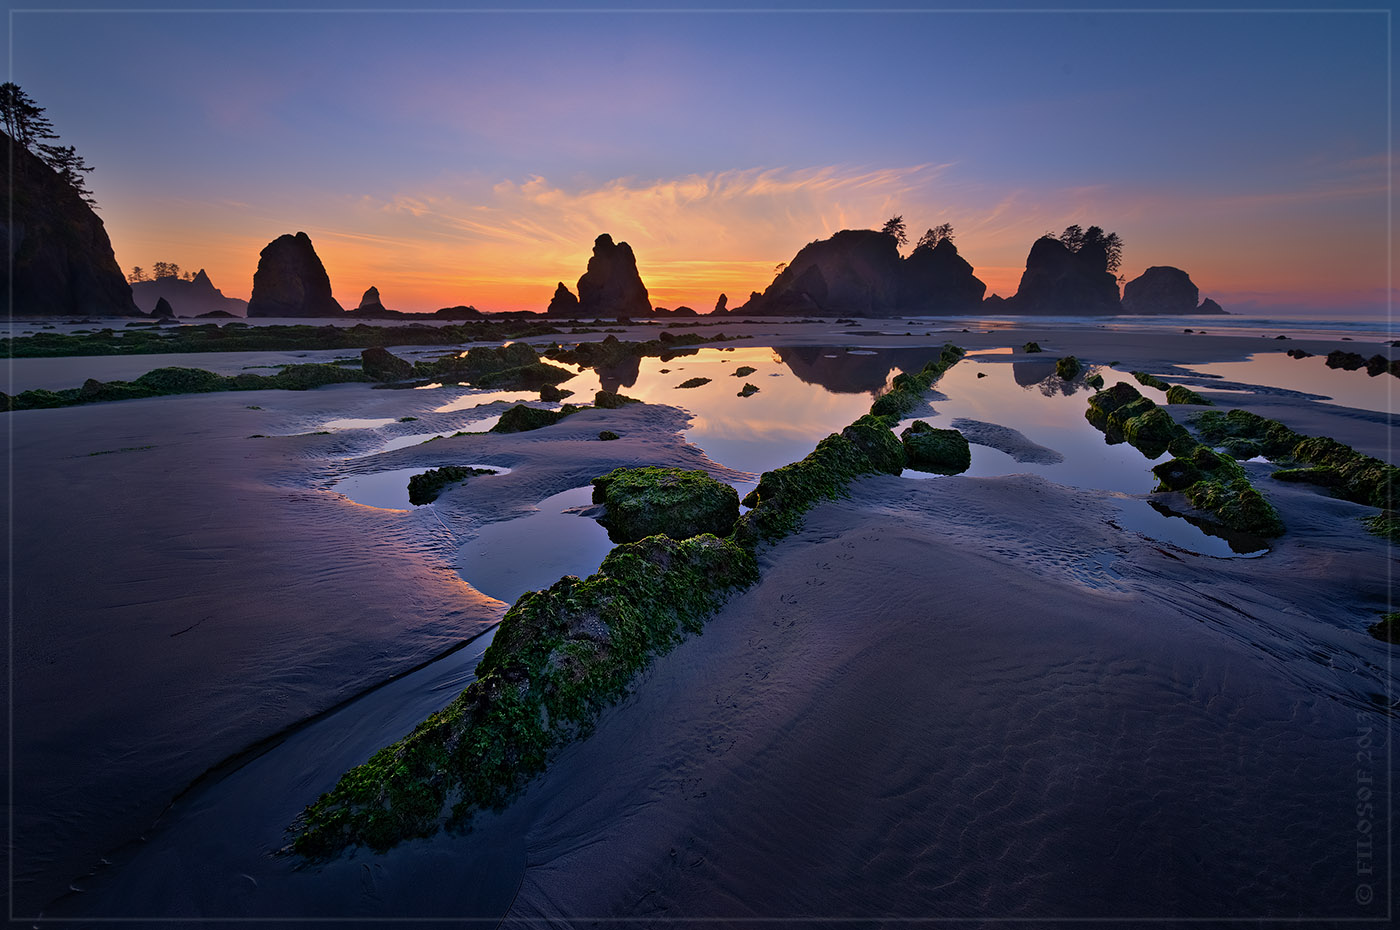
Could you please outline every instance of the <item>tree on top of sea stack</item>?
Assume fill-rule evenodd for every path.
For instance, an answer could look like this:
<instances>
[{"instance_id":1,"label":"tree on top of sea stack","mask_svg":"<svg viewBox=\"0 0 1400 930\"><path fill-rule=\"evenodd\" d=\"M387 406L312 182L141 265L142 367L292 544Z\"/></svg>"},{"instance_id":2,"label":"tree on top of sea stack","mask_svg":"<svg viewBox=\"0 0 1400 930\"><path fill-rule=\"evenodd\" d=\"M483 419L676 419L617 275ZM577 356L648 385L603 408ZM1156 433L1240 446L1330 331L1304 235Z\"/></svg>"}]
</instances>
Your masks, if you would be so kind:
<instances>
[{"instance_id":1,"label":"tree on top of sea stack","mask_svg":"<svg viewBox=\"0 0 1400 930\"><path fill-rule=\"evenodd\" d=\"M306 232L299 232L294 235L286 234L269 243L261 252L247 311L248 317L322 317L343 315L345 311L332 295L328 276Z\"/></svg>"},{"instance_id":2,"label":"tree on top of sea stack","mask_svg":"<svg viewBox=\"0 0 1400 930\"><path fill-rule=\"evenodd\" d=\"M1121 263L1122 243L1116 233L1105 233L1102 228L1093 225L1087 230L1073 224L1058 236L1047 234L1033 243L1017 293L1003 302L1004 312L1035 314L1078 315L1111 315L1121 312L1118 284L1114 274Z\"/></svg>"}]
</instances>

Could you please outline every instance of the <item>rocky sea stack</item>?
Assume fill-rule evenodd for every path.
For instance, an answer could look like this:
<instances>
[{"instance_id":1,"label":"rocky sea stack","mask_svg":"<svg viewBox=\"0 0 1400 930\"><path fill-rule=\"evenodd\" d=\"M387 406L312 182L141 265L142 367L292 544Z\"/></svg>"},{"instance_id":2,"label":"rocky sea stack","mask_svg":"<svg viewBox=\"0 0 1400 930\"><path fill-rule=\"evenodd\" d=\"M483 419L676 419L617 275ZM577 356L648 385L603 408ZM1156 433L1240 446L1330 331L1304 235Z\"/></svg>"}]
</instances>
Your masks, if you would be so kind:
<instances>
[{"instance_id":1,"label":"rocky sea stack","mask_svg":"<svg viewBox=\"0 0 1400 930\"><path fill-rule=\"evenodd\" d=\"M633 250L626 242L614 243L610 235L605 232L597 237L586 271L579 279L577 285L577 310L569 315L592 317L646 317L652 310L647 290L639 275ZM559 315L567 313L567 299L560 300L560 294L557 290L555 296L559 309L552 300L549 312Z\"/></svg>"},{"instance_id":2,"label":"rocky sea stack","mask_svg":"<svg viewBox=\"0 0 1400 930\"><path fill-rule=\"evenodd\" d=\"M1103 249L1086 246L1076 251L1055 236L1043 236L1033 244L1016 294L1001 302L1000 311L1009 313L1047 315L1113 315L1121 312L1118 286L1113 273L1108 270L1108 255Z\"/></svg>"},{"instance_id":3,"label":"rocky sea stack","mask_svg":"<svg viewBox=\"0 0 1400 930\"><path fill-rule=\"evenodd\" d=\"M1123 313L1132 314L1186 315L1201 313L1224 313L1218 304L1208 299L1198 305L1199 291L1186 272L1172 266L1153 266L1124 286L1121 305Z\"/></svg>"},{"instance_id":4,"label":"rocky sea stack","mask_svg":"<svg viewBox=\"0 0 1400 930\"><path fill-rule=\"evenodd\" d=\"M141 312L133 300L131 288L120 270L103 223L81 195L58 174L23 147L4 136L11 161L11 183L0 184L0 244L8 259L0 265L0 292L9 295L8 312L21 316L138 316Z\"/></svg>"},{"instance_id":5,"label":"rocky sea stack","mask_svg":"<svg viewBox=\"0 0 1400 930\"><path fill-rule=\"evenodd\" d=\"M308 236L303 232L281 236L262 249L247 310L248 317L282 317L293 318L342 316L345 311L332 295L328 276Z\"/></svg>"},{"instance_id":6,"label":"rocky sea stack","mask_svg":"<svg viewBox=\"0 0 1400 930\"><path fill-rule=\"evenodd\" d=\"M985 291L985 284L974 276L972 266L960 257L951 239L916 248L907 259L900 256L894 235L876 230L841 230L828 239L810 242L782 269L762 295L755 295L739 310L746 315L848 314L873 317L918 313L954 314L977 311Z\"/></svg>"},{"instance_id":7,"label":"rocky sea stack","mask_svg":"<svg viewBox=\"0 0 1400 930\"><path fill-rule=\"evenodd\" d=\"M152 312L160 299L167 301L177 315L188 317L217 312L222 315L241 316L246 312L247 303L241 299L226 297L214 285L205 270L201 269L190 281L171 275L134 283L130 286L136 303L143 311Z\"/></svg>"}]
</instances>

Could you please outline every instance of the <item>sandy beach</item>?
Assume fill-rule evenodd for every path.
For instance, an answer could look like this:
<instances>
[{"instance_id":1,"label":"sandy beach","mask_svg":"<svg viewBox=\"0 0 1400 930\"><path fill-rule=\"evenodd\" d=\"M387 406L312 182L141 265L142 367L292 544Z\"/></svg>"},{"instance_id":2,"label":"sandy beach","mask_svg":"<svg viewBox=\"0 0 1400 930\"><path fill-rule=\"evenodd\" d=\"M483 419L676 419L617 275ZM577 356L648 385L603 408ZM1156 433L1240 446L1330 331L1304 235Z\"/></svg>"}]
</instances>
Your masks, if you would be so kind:
<instances>
[{"instance_id":1,"label":"sandy beach","mask_svg":"<svg viewBox=\"0 0 1400 930\"><path fill-rule=\"evenodd\" d=\"M387 438L458 429L509 404L441 413L442 394L347 384L314 390L181 396L12 413L15 914L73 918L201 918L454 917L657 922L671 918L942 917L966 919L1355 917L1357 728L1385 747L1394 738L1392 647L1364 632L1391 605L1394 552L1358 525L1373 510L1305 485L1262 480L1272 466L1248 464L1289 529L1262 558L1215 558L1183 551L1123 528L1116 496L1023 474L919 480L874 476L808 513L801 531L761 554L762 580L644 673L588 739L569 745L505 812L480 815L467 835L443 834L378 855L361 850L311 869L274 855L292 818L350 767L403 733L470 679L470 657L509 605L477 590L457 571L464 543L617 466L653 464L702 469L727 482L756 479L687 441L685 400L583 412L536 433L452 437L377 453ZM1195 377L1189 368L1283 350L1393 352L1363 341L1043 324L992 330L925 320L741 325L726 319L698 330L747 336L735 346L998 349L1038 340L1044 357L986 355L985 364L1040 364L1064 355L1186 382L1225 410L1238 405L1393 463L1390 413L1324 402L1308 392ZM367 508L334 489L349 474L472 462L509 470L447 491L431 510ZM281 363L271 352L174 362L163 356L12 361L15 388L76 386L90 361L111 379L170 364L241 366ZM392 422L380 430L319 430L344 417ZM1373 756L1371 778L1386 779L1385 754ZM456 667L429 661L459 648Z\"/></svg>"}]
</instances>

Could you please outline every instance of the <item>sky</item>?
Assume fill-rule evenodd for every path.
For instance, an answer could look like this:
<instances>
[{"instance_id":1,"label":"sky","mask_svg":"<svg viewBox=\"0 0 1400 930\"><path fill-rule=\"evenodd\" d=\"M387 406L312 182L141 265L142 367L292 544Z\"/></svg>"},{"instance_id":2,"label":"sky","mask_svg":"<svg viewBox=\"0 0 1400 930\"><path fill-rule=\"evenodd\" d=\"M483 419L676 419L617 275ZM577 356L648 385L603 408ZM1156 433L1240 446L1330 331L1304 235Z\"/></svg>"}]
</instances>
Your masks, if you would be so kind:
<instances>
[{"instance_id":1,"label":"sky","mask_svg":"<svg viewBox=\"0 0 1400 930\"><path fill-rule=\"evenodd\" d=\"M371 284L390 308L419 311L468 303L484 310L544 309L559 280L574 289L599 232L631 243L654 305L710 310L721 291L738 305L807 243L843 228L877 228L898 213L913 235L946 221L989 293L1013 294L1033 239L1073 223L1116 231L1125 243L1122 272L1130 280L1151 265L1176 265L1229 311L1344 316L1384 314L1389 298L1390 10L1240 9L1231 12L1075 4L1074 12L1026 3L996 13L925 4L873 11L821 2L755 11L666 7L491 10L426 2L413 12L389 12L349 0L282 13L234 1L217 5L148 1L135 8L68 9L41 2L8 8L9 79L18 82L94 169L88 180L123 270L164 261L206 271L225 295L248 298L260 250L277 235L304 230L313 240L341 304L352 308Z\"/></svg>"}]
</instances>

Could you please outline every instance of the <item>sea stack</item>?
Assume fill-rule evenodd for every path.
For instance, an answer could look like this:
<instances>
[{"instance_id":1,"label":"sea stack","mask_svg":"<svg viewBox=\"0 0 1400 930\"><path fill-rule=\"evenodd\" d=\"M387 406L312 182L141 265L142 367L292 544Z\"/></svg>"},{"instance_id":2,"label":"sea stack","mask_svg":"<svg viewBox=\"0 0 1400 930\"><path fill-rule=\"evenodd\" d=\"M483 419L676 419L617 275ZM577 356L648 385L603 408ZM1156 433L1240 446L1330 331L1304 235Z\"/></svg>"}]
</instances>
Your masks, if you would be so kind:
<instances>
[{"instance_id":1,"label":"sea stack","mask_svg":"<svg viewBox=\"0 0 1400 930\"><path fill-rule=\"evenodd\" d=\"M376 312L384 312L385 308L381 300L377 287L371 286L364 293L357 309L361 311Z\"/></svg>"},{"instance_id":2,"label":"sea stack","mask_svg":"<svg viewBox=\"0 0 1400 930\"><path fill-rule=\"evenodd\" d=\"M8 312L21 316L140 316L129 285L119 267L103 223L83 197L57 173L22 146L5 137L12 169L9 183L0 184L0 247L8 260L0 260L0 293L9 296Z\"/></svg>"},{"instance_id":3,"label":"sea stack","mask_svg":"<svg viewBox=\"0 0 1400 930\"><path fill-rule=\"evenodd\" d=\"M1153 266L1124 286L1122 300L1122 312L1130 314L1163 314L1178 315L1195 313L1200 292L1185 271L1171 266Z\"/></svg>"},{"instance_id":4,"label":"sea stack","mask_svg":"<svg viewBox=\"0 0 1400 930\"><path fill-rule=\"evenodd\" d=\"M1017 293L1002 302L1003 312L1022 314L1061 315L1112 315L1121 312L1118 287L1115 277L1107 268L1107 253L1101 248L1085 247L1076 252L1058 238L1044 235L1032 245Z\"/></svg>"},{"instance_id":5,"label":"sea stack","mask_svg":"<svg viewBox=\"0 0 1400 930\"><path fill-rule=\"evenodd\" d=\"M262 250L247 311L248 317L334 317L343 315L345 311L332 295L328 276L308 236L303 231L278 237Z\"/></svg>"},{"instance_id":6,"label":"sea stack","mask_svg":"<svg viewBox=\"0 0 1400 930\"><path fill-rule=\"evenodd\" d=\"M546 314L551 316L574 317L579 316L579 300L562 281L557 284L556 290L546 310Z\"/></svg>"},{"instance_id":7,"label":"sea stack","mask_svg":"<svg viewBox=\"0 0 1400 930\"><path fill-rule=\"evenodd\" d=\"M240 316L246 311L246 302L236 298L225 297L219 289L215 287L204 269L200 269L193 279L187 281L172 274L131 284L132 293L138 307L145 311L153 311L158 301L164 299L173 305L178 304L184 316L200 316L208 314L216 314L222 316Z\"/></svg>"},{"instance_id":8,"label":"sea stack","mask_svg":"<svg viewBox=\"0 0 1400 930\"><path fill-rule=\"evenodd\" d=\"M597 237L586 271L577 282L578 314L582 316L613 317L648 316L652 310L647 290L640 277L632 248L625 242L614 243L610 235L604 232Z\"/></svg>"}]
</instances>

